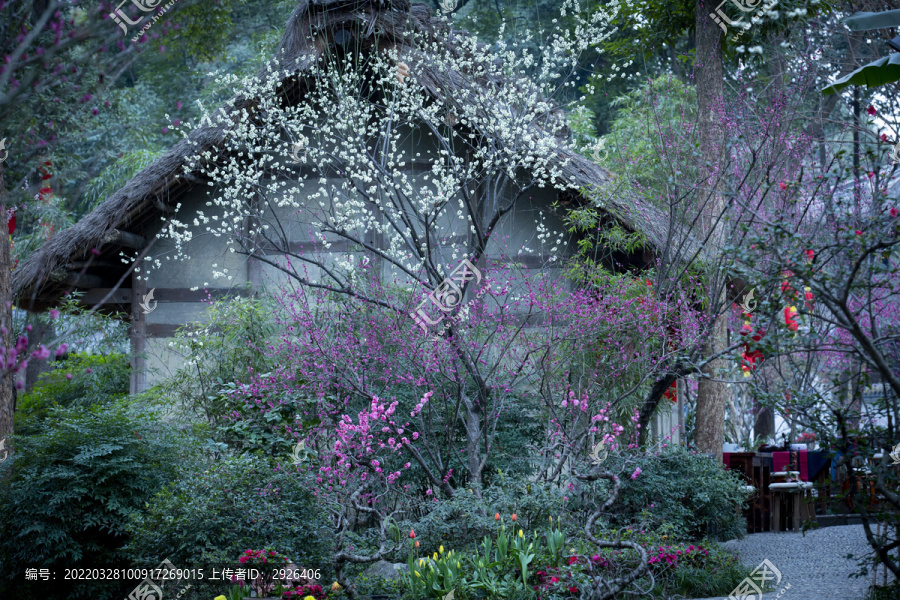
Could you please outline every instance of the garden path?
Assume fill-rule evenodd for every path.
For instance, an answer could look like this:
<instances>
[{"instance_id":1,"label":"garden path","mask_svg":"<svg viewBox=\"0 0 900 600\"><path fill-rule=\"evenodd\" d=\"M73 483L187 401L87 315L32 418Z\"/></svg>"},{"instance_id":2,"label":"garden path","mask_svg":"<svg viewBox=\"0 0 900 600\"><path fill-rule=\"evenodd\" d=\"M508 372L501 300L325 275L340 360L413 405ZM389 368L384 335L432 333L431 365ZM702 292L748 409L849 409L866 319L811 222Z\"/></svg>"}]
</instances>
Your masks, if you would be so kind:
<instances>
[{"instance_id":1,"label":"garden path","mask_svg":"<svg viewBox=\"0 0 900 600\"><path fill-rule=\"evenodd\" d=\"M855 561L845 558L850 552L855 556L866 554L868 547L861 524L829 527L809 531L805 534L790 532L752 534L741 540L732 540L724 543L723 547L737 553L742 563L753 569L766 558L782 573L782 580L776 591L764 594L761 600L836 600L864 600L872 575L862 578L848 578L857 569ZM879 569L878 584L882 583L883 571ZM792 587L781 592L788 583ZM704 600L728 600L724 598Z\"/></svg>"}]
</instances>

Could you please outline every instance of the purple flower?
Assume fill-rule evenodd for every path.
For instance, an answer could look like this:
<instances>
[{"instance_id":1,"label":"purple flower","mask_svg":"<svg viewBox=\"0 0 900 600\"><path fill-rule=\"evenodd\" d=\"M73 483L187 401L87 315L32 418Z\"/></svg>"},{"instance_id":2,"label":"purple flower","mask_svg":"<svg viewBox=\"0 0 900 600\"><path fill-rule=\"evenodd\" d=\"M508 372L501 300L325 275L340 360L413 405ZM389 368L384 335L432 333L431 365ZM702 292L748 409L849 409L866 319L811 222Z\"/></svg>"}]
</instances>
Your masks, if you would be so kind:
<instances>
[{"instance_id":1,"label":"purple flower","mask_svg":"<svg viewBox=\"0 0 900 600\"><path fill-rule=\"evenodd\" d=\"M631 479L634 480L643 473L640 467L638 467L633 473L631 476Z\"/></svg>"},{"instance_id":2,"label":"purple flower","mask_svg":"<svg viewBox=\"0 0 900 600\"><path fill-rule=\"evenodd\" d=\"M62 343L58 348L55 353L56 358L57 357L62 357L67 351L68 347L66 343Z\"/></svg>"},{"instance_id":3,"label":"purple flower","mask_svg":"<svg viewBox=\"0 0 900 600\"><path fill-rule=\"evenodd\" d=\"M50 312L49 310L51 319L55 319L59 318L60 313L59 310L55 309L51 309Z\"/></svg>"}]
</instances>

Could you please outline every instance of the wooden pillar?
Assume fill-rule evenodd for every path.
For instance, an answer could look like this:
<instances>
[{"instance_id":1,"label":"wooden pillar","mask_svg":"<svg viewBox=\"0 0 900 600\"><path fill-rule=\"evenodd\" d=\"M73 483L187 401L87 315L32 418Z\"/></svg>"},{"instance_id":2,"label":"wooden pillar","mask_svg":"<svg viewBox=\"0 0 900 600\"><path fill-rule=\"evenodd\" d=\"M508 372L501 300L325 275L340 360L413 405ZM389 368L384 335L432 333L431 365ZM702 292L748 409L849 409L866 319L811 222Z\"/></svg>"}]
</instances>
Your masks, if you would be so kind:
<instances>
[{"instance_id":1,"label":"wooden pillar","mask_svg":"<svg viewBox=\"0 0 900 600\"><path fill-rule=\"evenodd\" d=\"M140 278L138 273L132 272L132 292L131 313L132 325L130 333L132 357L131 363L130 390L131 394L139 393L145 389L146 376L145 371L145 359L142 355L146 347L146 331L147 327L146 316L140 305L143 301L143 297L147 294L146 275Z\"/></svg>"}]
</instances>

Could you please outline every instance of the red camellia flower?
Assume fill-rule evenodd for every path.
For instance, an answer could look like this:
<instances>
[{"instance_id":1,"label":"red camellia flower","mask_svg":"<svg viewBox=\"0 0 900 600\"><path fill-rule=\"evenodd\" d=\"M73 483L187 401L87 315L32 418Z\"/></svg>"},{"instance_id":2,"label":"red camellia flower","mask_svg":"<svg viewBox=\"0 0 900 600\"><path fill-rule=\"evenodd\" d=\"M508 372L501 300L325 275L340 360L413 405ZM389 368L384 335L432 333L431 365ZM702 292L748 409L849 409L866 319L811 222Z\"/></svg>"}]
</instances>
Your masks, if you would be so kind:
<instances>
[{"instance_id":1,"label":"red camellia flower","mask_svg":"<svg viewBox=\"0 0 900 600\"><path fill-rule=\"evenodd\" d=\"M890 216L894 218L896 218L900 212L897 208L892 207L889 211Z\"/></svg>"},{"instance_id":2,"label":"red camellia flower","mask_svg":"<svg viewBox=\"0 0 900 600\"><path fill-rule=\"evenodd\" d=\"M568 591L573 594L577 594L578 592L578 588L574 587L570 587L569 586Z\"/></svg>"},{"instance_id":3,"label":"red camellia flower","mask_svg":"<svg viewBox=\"0 0 900 600\"><path fill-rule=\"evenodd\" d=\"M887 135L885 134L881 134L880 138L882 142L887 142L888 140Z\"/></svg>"},{"instance_id":4,"label":"red camellia flower","mask_svg":"<svg viewBox=\"0 0 900 600\"><path fill-rule=\"evenodd\" d=\"M577 556L572 556L568 557L568 564L571 565L577 562Z\"/></svg>"},{"instance_id":5,"label":"red camellia flower","mask_svg":"<svg viewBox=\"0 0 900 600\"><path fill-rule=\"evenodd\" d=\"M794 316L797 314L797 309L792 306L790 307L785 307L784 312L784 317L786 325L791 331L797 331L800 325L794 320Z\"/></svg>"},{"instance_id":6,"label":"red camellia flower","mask_svg":"<svg viewBox=\"0 0 900 600\"><path fill-rule=\"evenodd\" d=\"M808 261L812 261L814 259L815 253L813 250L806 250L805 252L806 258L807 256Z\"/></svg>"},{"instance_id":7,"label":"red camellia flower","mask_svg":"<svg viewBox=\"0 0 900 600\"><path fill-rule=\"evenodd\" d=\"M866 111L869 115L873 115L877 114L877 110L871 105L869 105L866 110Z\"/></svg>"}]
</instances>

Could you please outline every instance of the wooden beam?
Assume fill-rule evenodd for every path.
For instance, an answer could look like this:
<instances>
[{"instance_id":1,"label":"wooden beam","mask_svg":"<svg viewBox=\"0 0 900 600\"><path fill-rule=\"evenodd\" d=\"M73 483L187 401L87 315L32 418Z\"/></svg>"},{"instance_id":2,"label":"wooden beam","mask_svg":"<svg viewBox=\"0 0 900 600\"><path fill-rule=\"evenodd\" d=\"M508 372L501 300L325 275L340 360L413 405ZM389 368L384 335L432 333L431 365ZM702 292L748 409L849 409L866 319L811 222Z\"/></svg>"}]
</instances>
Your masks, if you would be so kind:
<instances>
[{"instance_id":1,"label":"wooden beam","mask_svg":"<svg viewBox=\"0 0 900 600\"><path fill-rule=\"evenodd\" d=\"M76 271L87 268L113 268L117 266L108 261L100 260L88 260L86 261L77 261L65 264L65 268L70 271Z\"/></svg>"},{"instance_id":2,"label":"wooden beam","mask_svg":"<svg viewBox=\"0 0 900 600\"><path fill-rule=\"evenodd\" d=\"M141 249L145 247L147 243L146 238L137 234L114 229L109 231L103 239L103 244L112 244L134 249Z\"/></svg>"},{"instance_id":3,"label":"wooden beam","mask_svg":"<svg viewBox=\"0 0 900 600\"><path fill-rule=\"evenodd\" d=\"M81 304L90 305L95 305L100 303L109 293L112 288L94 288L88 290L79 300ZM108 304L116 304L131 305L132 295L132 290L127 288L120 288L113 293L106 302Z\"/></svg>"},{"instance_id":4,"label":"wooden beam","mask_svg":"<svg viewBox=\"0 0 900 600\"><path fill-rule=\"evenodd\" d=\"M50 274L49 279L55 283L78 288L97 288L103 286L103 280L100 276L68 271L64 269L59 269Z\"/></svg>"}]
</instances>

